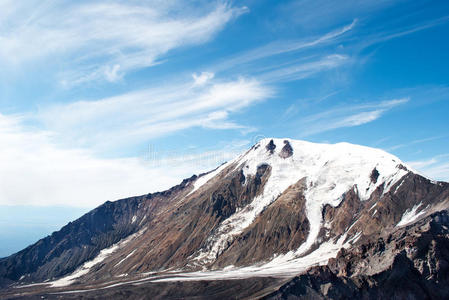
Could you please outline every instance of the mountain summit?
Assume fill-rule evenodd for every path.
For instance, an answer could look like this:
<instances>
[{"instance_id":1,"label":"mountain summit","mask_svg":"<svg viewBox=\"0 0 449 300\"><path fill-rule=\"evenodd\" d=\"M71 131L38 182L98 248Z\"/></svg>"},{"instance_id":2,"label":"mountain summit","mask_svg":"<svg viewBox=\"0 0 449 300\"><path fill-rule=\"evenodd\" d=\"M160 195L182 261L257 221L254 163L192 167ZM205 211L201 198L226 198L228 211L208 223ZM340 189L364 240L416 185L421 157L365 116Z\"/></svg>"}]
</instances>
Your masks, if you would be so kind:
<instances>
[{"instance_id":1,"label":"mountain summit","mask_svg":"<svg viewBox=\"0 0 449 300\"><path fill-rule=\"evenodd\" d=\"M186 298L200 295L205 298L242 297L279 299L291 297L331 298L362 297L373 294L375 299L388 296L386 287L395 286L398 297L407 296L448 297L449 251L448 228L449 184L430 180L420 175L396 157L381 150L346 143L320 144L288 139L263 139L239 156L208 173L192 177L167 191L105 203L60 230L17 253L0 260L0 283L6 296L63 295L67 297L139 297L150 294L155 298Z\"/></svg>"}]
</instances>

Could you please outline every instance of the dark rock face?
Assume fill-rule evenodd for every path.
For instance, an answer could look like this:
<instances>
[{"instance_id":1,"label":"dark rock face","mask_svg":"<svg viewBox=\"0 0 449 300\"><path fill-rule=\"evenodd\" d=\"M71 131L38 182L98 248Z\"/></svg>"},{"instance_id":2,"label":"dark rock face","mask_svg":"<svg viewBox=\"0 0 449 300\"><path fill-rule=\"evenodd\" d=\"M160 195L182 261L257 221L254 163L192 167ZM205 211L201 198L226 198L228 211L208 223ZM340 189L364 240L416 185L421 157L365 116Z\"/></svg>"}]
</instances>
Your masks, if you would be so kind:
<instances>
[{"instance_id":1,"label":"dark rock face","mask_svg":"<svg viewBox=\"0 0 449 300\"><path fill-rule=\"evenodd\" d=\"M35 244L11 256L0 261L0 277L7 278L13 280L17 280L24 274L31 274L33 280L57 277L72 271L84 261L94 258L99 252L102 249L109 246L134 232L136 228L131 224L130 220L134 211L136 211L139 200L137 197L116 202L107 202L79 219L66 225L59 231L39 241Z\"/></svg>"},{"instance_id":2,"label":"dark rock face","mask_svg":"<svg viewBox=\"0 0 449 300\"><path fill-rule=\"evenodd\" d=\"M355 190L353 189L345 193L341 202L337 207L333 207L330 205L326 205L323 209L323 218L324 222L328 223L332 222L333 226L331 232L327 233L334 236L338 236L345 233L346 231L357 218L357 216L361 213L363 208L363 204L360 200ZM323 230L322 235L326 234L326 230Z\"/></svg>"},{"instance_id":3,"label":"dark rock face","mask_svg":"<svg viewBox=\"0 0 449 300\"><path fill-rule=\"evenodd\" d=\"M330 260L328 266L310 268L308 272L295 278L282 286L279 290L265 297L264 299L345 299L351 298L358 299L447 299L449 295L449 217L448 212L444 211L436 214L407 228L399 229L388 237L385 242L381 237L376 241L371 241L351 250L342 250L335 259ZM384 270L371 275L367 270L375 267L374 263L384 265Z\"/></svg>"},{"instance_id":4,"label":"dark rock face","mask_svg":"<svg viewBox=\"0 0 449 300\"><path fill-rule=\"evenodd\" d=\"M268 259L273 255L270 253L284 253L296 249L304 242L307 237L309 229L309 222L304 213L305 205L305 199L304 195L305 185L305 180L302 180L285 191L274 204L268 207L229 247L219 258L216 263L218 266L225 266L231 264L238 266L252 264L252 263Z\"/></svg>"},{"instance_id":5,"label":"dark rock face","mask_svg":"<svg viewBox=\"0 0 449 300\"><path fill-rule=\"evenodd\" d=\"M268 143L266 147L267 151L268 151L272 154L273 154L276 147L276 146L273 140L269 140L271 141Z\"/></svg>"},{"instance_id":6,"label":"dark rock face","mask_svg":"<svg viewBox=\"0 0 449 300\"><path fill-rule=\"evenodd\" d=\"M290 144L288 140L284 140L284 145L280 153L280 157L284 158L284 159L289 157L293 155L293 149Z\"/></svg>"},{"instance_id":7,"label":"dark rock face","mask_svg":"<svg viewBox=\"0 0 449 300\"><path fill-rule=\"evenodd\" d=\"M374 168L370 176L371 181L372 183L376 183L379 176L380 175L377 169L375 168Z\"/></svg>"},{"instance_id":8,"label":"dark rock face","mask_svg":"<svg viewBox=\"0 0 449 300\"><path fill-rule=\"evenodd\" d=\"M317 267L310 270L305 274L297 277L281 287L279 290L262 299L271 299L275 300L284 299L348 299L355 296L357 289L357 287L351 283L346 283L343 279L338 277L328 269L327 265L322 267Z\"/></svg>"},{"instance_id":9,"label":"dark rock face","mask_svg":"<svg viewBox=\"0 0 449 300\"><path fill-rule=\"evenodd\" d=\"M262 165L257 168L256 175L252 178L245 178L240 171L238 176L233 176L222 182L217 188L213 190L211 196L212 206L207 202L203 202L202 206L207 213L212 208L212 214L216 215L221 219L225 219L235 212L237 208L245 205L249 202L251 198L255 196L263 185L270 173L270 169L268 165ZM248 181L248 185L242 186L245 181Z\"/></svg>"},{"instance_id":10,"label":"dark rock face","mask_svg":"<svg viewBox=\"0 0 449 300\"><path fill-rule=\"evenodd\" d=\"M361 201L357 194L357 189L353 189L345 193L341 202L337 207L326 205L323 209L323 217L324 223L332 223L331 230L322 229L321 236L324 237L329 230L328 237L336 237L349 229L349 234L361 233L361 240L379 236L393 229L399 222L405 212L416 205L424 208L433 206L437 203L441 203L441 207L448 207L447 199L449 199L449 184L445 183L434 184L429 180L413 173L410 173L404 176L402 180L393 186L385 193L383 185L379 186L367 201Z\"/></svg>"},{"instance_id":11,"label":"dark rock face","mask_svg":"<svg viewBox=\"0 0 449 300\"><path fill-rule=\"evenodd\" d=\"M258 166L255 177L246 179L241 171L238 176L232 177L231 181L223 184L217 189L213 191L211 196L212 206L212 212L221 219L225 219L234 213L238 207L242 207L247 204L257 193L261 188L261 187L269 176L270 172L270 166L265 164ZM242 190L242 185L247 179L248 183L246 190ZM210 207L205 207L206 212L209 212ZM209 204L204 203L203 206L207 206Z\"/></svg>"}]
</instances>

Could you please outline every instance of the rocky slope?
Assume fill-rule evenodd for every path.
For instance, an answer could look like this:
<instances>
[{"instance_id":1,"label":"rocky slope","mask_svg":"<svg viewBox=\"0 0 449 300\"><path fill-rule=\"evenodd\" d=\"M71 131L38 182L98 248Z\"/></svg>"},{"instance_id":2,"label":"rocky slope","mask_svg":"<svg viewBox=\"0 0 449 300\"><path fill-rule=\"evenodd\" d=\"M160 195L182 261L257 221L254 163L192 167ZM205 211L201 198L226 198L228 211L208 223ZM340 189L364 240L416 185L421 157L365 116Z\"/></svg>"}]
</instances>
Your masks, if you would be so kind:
<instances>
[{"instance_id":1,"label":"rocky slope","mask_svg":"<svg viewBox=\"0 0 449 300\"><path fill-rule=\"evenodd\" d=\"M313 267L303 274L293 279L263 299L296 299L300 298L319 299L341 299L345 298L368 299L449 299L449 216L448 211L442 211L409 226L400 228L394 232L359 245L349 250L341 249L336 258L330 259L327 266Z\"/></svg>"},{"instance_id":2,"label":"rocky slope","mask_svg":"<svg viewBox=\"0 0 449 300\"><path fill-rule=\"evenodd\" d=\"M16 281L41 281L62 276L73 271L83 263L93 259L99 255L101 250L107 248L133 234L152 218L152 210L165 205L165 200L176 195L179 190L183 189L190 180L194 180L196 176L184 181L179 185L165 192L124 199L113 202L108 201L80 218L66 225L60 230L17 253L9 257L0 259L0 284L4 285Z\"/></svg>"},{"instance_id":3,"label":"rocky slope","mask_svg":"<svg viewBox=\"0 0 449 300\"><path fill-rule=\"evenodd\" d=\"M439 279L428 284L427 269L445 279L447 209L449 205L449 184L430 180L418 174L395 157L381 150L344 143L330 145L283 139L264 139L246 152L209 173L188 179L168 191L106 203L56 232L12 256L0 260L0 282L4 295L35 295L42 292L62 292L69 298L70 291L78 290L77 295L101 296L127 290L127 297L145 289L167 291L179 281L184 282L186 292L198 288L211 297L219 290L216 280L220 280L222 286L232 286L233 295L240 298L246 296L285 298L297 296L343 298L349 295L382 297L381 289L394 283L394 275L421 282L424 292L437 288L445 280ZM418 261L409 254L412 248L422 254ZM412 266L406 275L396 270L406 270L403 264ZM445 294L442 287L440 294L428 294L431 299ZM211 285L199 285L200 280ZM427 251L432 246L433 255ZM429 268L435 264L442 267Z\"/></svg>"}]
</instances>

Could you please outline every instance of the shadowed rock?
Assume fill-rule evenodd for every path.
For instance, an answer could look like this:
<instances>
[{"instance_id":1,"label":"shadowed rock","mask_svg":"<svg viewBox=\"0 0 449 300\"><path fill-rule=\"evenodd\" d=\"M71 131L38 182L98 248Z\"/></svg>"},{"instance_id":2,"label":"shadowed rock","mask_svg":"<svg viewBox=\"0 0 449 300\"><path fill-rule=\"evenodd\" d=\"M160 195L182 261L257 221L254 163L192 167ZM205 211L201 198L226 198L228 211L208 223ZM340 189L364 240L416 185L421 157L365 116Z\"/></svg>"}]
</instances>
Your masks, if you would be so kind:
<instances>
[{"instance_id":1,"label":"shadowed rock","mask_svg":"<svg viewBox=\"0 0 449 300\"><path fill-rule=\"evenodd\" d=\"M276 146L273 140L269 140L271 141L267 144L266 148L268 152L269 150L270 154L273 154L276 147Z\"/></svg>"},{"instance_id":2,"label":"shadowed rock","mask_svg":"<svg viewBox=\"0 0 449 300\"><path fill-rule=\"evenodd\" d=\"M289 157L293 155L293 149L288 141L289 140L284 140L284 145L279 155L280 155L280 157L284 158L284 159Z\"/></svg>"},{"instance_id":3,"label":"shadowed rock","mask_svg":"<svg viewBox=\"0 0 449 300\"><path fill-rule=\"evenodd\" d=\"M377 169L375 167L372 171L371 175L370 176L371 182L376 183L379 176L380 175Z\"/></svg>"}]
</instances>

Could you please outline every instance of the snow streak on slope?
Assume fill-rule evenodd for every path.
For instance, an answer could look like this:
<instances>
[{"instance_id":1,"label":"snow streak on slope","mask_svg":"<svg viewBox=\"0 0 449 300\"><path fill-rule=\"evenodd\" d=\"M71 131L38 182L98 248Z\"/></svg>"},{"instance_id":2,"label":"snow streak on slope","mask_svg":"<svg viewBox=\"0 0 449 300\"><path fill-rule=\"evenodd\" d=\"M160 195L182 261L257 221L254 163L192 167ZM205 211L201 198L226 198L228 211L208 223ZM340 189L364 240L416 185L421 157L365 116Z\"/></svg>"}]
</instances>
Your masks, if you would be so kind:
<instances>
[{"instance_id":1,"label":"snow streak on slope","mask_svg":"<svg viewBox=\"0 0 449 300\"><path fill-rule=\"evenodd\" d=\"M417 211L418 209L422 204L423 203L420 203L407 210L403 215L400 221L396 226L403 226L411 223L418 219L418 218L426 212L425 209L418 213Z\"/></svg>"},{"instance_id":2,"label":"snow streak on slope","mask_svg":"<svg viewBox=\"0 0 449 300\"><path fill-rule=\"evenodd\" d=\"M88 273L93 266L101 262L107 257L118 249L118 245L116 244L108 248L101 250L101 251L98 256L97 256L92 260L85 263L73 273L67 276L53 282L51 284L52 287L61 287L69 285L76 279Z\"/></svg>"},{"instance_id":3,"label":"snow streak on slope","mask_svg":"<svg viewBox=\"0 0 449 300\"><path fill-rule=\"evenodd\" d=\"M377 187L384 184L384 193L407 173L401 161L396 157L381 150L346 143L332 144L318 144L287 139L273 139L275 149L271 152L266 149L271 139L264 139L244 155L240 156L234 161L238 167L242 167L245 177L254 176L259 166L263 164L271 165L271 174L264 187L264 191L245 207L239 210L223 222L215 233L209 237L209 244L207 248L202 250L193 260L200 264L206 264L215 260L236 236L252 223L255 219L265 208L276 200L287 188L301 179L306 177L307 189L305 193L307 218L310 224L310 229L307 239L294 254L298 256L306 252L315 242L322 224L321 212L324 205L329 204L336 207L341 201L345 192L354 187L362 200L367 200ZM288 142L294 151L290 157L284 158L280 155L282 149ZM373 172L378 175L372 179Z\"/></svg>"},{"instance_id":4,"label":"snow streak on slope","mask_svg":"<svg viewBox=\"0 0 449 300\"><path fill-rule=\"evenodd\" d=\"M92 267L98 264L103 261L109 256L120 248L124 246L130 241L135 238L141 235L146 229L140 231L131 235L117 243L108 248L101 250L99 254L95 258L91 260L86 262L71 274L69 275L49 283L53 287L60 287L67 286L73 283L77 279L89 273Z\"/></svg>"},{"instance_id":5,"label":"snow streak on slope","mask_svg":"<svg viewBox=\"0 0 449 300\"><path fill-rule=\"evenodd\" d=\"M226 168L229 163L225 163L216 169L200 177L194 182L194 187L192 191L187 195L189 195L193 193L199 189L199 188L205 184L211 179L218 174L225 168Z\"/></svg>"},{"instance_id":6,"label":"snow streak on slope","mask_svg":"<svg viewBox=\"0 0 449 300\"><path fill-rule=\"evenodd\" d=\"M214 170L198 178L193 184L194 185L193 190L188 193L187 196L194 193L195 192L207 183L207 182L213 178L226 168L234 163L234 162L239 160L242 156L243 155L240 155L228 162L224 163L220 166Z\"/></svg>"}]
</instances>

